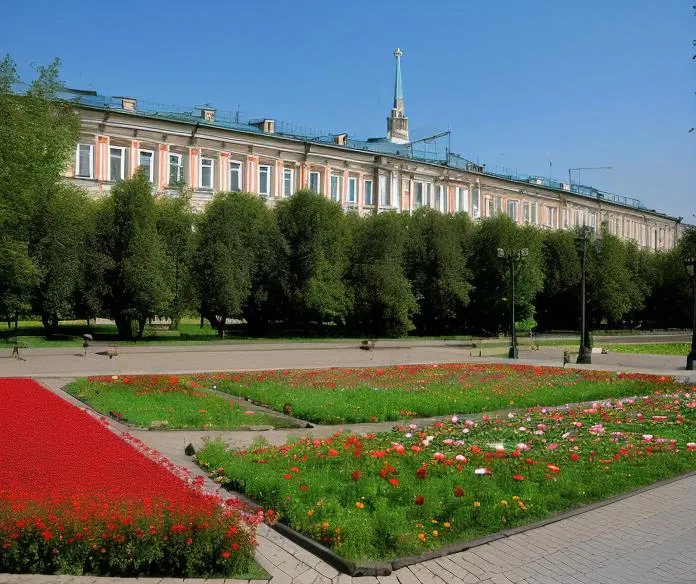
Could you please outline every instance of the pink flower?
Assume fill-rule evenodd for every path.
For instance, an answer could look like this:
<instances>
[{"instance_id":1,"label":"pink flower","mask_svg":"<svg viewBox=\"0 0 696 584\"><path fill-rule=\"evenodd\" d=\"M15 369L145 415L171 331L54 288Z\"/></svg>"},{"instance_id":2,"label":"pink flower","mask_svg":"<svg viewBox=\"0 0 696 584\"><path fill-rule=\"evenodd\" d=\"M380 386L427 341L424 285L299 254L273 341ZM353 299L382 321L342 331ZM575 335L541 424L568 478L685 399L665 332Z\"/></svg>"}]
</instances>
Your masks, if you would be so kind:
<instances>
[{"instance_id":1,"label":"pink flower","mask_svg":"<svg viewBox=\"0 0 696 584\"><path fill-rule=\"evenodd\" d=\"M553 442L549 444L548 443L547 448L549 450L555 450L558 448L558 444L555 442Z\"/></svg>"}]
</instances>

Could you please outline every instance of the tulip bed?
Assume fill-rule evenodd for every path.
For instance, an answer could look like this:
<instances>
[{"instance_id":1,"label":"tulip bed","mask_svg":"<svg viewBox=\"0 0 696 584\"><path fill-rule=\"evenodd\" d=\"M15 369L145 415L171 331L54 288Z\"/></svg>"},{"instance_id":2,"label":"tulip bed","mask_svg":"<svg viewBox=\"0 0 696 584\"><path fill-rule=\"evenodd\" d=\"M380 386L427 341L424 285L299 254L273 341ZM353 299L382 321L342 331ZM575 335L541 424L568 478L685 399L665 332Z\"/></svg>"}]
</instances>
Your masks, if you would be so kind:
<instances>
[{"instance_id":1,"label":"tulip bed","mask_svg":"<svg viewBox=\"0 0 696 584\"><path fill-rule=\"evenodd\" d=\"M352 560L385 559L414 554L536 520L695 469L696 464L696 394L667 380L653 384L651 395L639 399L607 400L590 406L556 410L543 408L472 419L449 418L424 430L402 425L391 432L362 436L340 433L324 440L303 439L279 447L263 446L245 451L228 451L222 442L209 442L198 454L198 462L222 483L278 511L281 521Z\"/></svg>"},{"instance_id":2,"label":"tulip bed","mask_svg":"<svg viewBox=\"0 0 696 584\"><path fill-rule=\"evenodd\" d=\"M106 420L100 420L60 399L29 379L0 379L0 572L55 574L83 574L121 576L226 576L262 572L254 562L255 526L265 518L263 512L250 513L237 499L224 500L203 493L200 489L202 478L193 481L189 473L176 467L134 438L124 435L129 444L104 426Z\"/></svg>"},{"instance_id":3,"label":"tulip bed","mask_svg":"<svg viewBox=\"0 0 696 584\"><path fill-rule=\"evenodd\" d=\"M539 367L523 365L475 364L444 364L440 365L415 365L378 368L267 371L194 376L191 380L202 386L214 384L220 390L267 405L279 411L292 411L296 417L318 423L343 423L388 421L418 417L450 415L455 412L490 412L511 407L531 407L539 405L555 405L614 397L648 394L659 377L647 375L621 375L611 372Z\"/></svg>"},{"instance_id":4,"label":"tulip bed","mask_svg":"<svg viewBox=\"0 0 696 584\"><path fill-rule=\"evenodd\" d=\"M139 427L153 427L171 429L193 428L231 430L261 426L288 427L295 425L285 419L242 408L234 400L205 391L197 382L189 380L182 384L178 376L104 376L77 380L64 389L99 412Z\"/></svg>"}]
</instances>

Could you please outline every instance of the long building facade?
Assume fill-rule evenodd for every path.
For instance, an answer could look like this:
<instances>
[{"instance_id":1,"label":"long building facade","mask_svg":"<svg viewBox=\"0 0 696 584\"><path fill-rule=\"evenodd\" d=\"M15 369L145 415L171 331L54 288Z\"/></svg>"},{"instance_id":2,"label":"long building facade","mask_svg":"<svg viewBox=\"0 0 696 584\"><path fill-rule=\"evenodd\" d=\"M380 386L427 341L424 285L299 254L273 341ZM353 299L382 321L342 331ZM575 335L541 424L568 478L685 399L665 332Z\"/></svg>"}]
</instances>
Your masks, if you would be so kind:
<instances>
[{"instance_id":1,"label":"long building facade","mask_svg":"<svg viewBox=\"0 0 696 584\"><path fill-rule=\"evenodd\" d=\"M682 232L682 220L643 207L638 200L603 192L587 186L565 183L534 176L506 176L487 171L484 165L476 164L446 150L442 155L418 149L418 142L410 142L401 78L401 51L397 48L394 102L384 139L354 140L346 134L322 135L267 119L240 121L239 115L220 112L210 106L179 108L143 102L130 97L109 97L90 92L68 90L60 97L74 104L81 120L81 135L73 163L65 175L95 194L105 193L118 181L133 175L140 168L148 175L155 191L165 196L177 196L186 188L196 209L202 209L217 192L244 191L255 193L271 205L301 189L311 189L339 203L346 209L365 214L386 211L411 212L426 205L445 213L466 212L475 220L504 213L517 222L552 229L569 229L584 225L594 229L606 228L610 233L656 251L674 248Z\"/></svg>"}]
</instances>

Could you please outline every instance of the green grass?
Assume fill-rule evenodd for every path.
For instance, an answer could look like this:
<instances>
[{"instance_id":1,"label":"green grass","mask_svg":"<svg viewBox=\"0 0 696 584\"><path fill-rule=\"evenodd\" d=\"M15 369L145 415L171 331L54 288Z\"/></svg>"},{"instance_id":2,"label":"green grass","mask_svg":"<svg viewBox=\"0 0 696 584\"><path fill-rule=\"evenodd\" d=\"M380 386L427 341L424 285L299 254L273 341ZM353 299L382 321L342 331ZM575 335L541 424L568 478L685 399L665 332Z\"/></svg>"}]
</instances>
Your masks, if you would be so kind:
<instances>
[{"instance_id":1,"label":"green grass","mask_svg":"<svg viewBox=\"0 0 696 584\"><path fill-rule=\"evenodd\" d=\"M490 412L510 408L560 404L612 397L642 395L651 391L653 378L649 376L620 376L616 373L514 365L478 364L447 364L438 366L426 365L387 367L383 368L271 371L192 376L203 385L216 383L219 390L255 401L279 411L290 409L297 418L325 424L384 421L460 413Z\"/></svg>"},{"instance_id":2,"label":"green grass","mask_svg":"<svg viewBox=\"0 0 696 584\"><path fill-rule=\"evenodd\" d=\"M506 415L493 420L445 422L420 431L405 427L386 433L361 437L339 434L325 440L304 439L279 447L260 446L244 451L228 451L222 442L209 442L197 455L198 462L223 484L278 512L282 521L351 560L379 560L416 554L538 520L696 469L696 400L682 393L595 407L582 407L575 410L522 412L512 418ZM665 390L664 384L654 383L653 390Z\"/></svg>"},{"instance_id":3,"label":"green grass","mask_svg":"<svg viewBox=\"0 0 696 584\"><path fill-rule=\"evenodd\" d=\"M164 377L141 377L112 379L102 378L98 380L79 379L67 386L65 390L101 413L142 428L154 427L164 429L206 429L235 430L258 426L269 426L279 428L297 426L291 420L257 412L252 413L232 400L210 393L198 388L178 386L176 378Z\"/></svg>"},{"instance_id":4,"label":"green grass","mask_svg":"<svg viewBox=\"0 0 696 584\"><path fill-rule=\"evenodd\" d=\"M625 353L649 354L660 355L676 355L686 357L690 351L691 347L691 343L655 343L635 344L632 343L628 344L610 344L605 346L610 352Z\"/></svg>"}]
</instances>

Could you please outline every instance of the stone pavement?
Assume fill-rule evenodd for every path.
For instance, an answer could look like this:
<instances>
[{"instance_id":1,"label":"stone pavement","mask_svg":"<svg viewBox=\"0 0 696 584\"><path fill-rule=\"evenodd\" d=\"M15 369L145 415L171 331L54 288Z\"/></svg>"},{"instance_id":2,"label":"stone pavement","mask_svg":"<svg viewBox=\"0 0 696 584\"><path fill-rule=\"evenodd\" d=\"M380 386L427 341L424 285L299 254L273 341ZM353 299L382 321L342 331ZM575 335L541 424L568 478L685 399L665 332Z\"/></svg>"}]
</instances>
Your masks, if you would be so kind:
<instances>
[{"instance_id":1,"label":"stone pavement","mask_svg":"<svg viewBox=\"0 0 696 584\"><path fill-rule=\"evenodd\" d=\"M259 526L257 560L271 575L273 584L471 584L479 582L490 584L600 583L621 584L696 583L696 474L553 523L519 533L455 554L402 568L385 577L351 577L343 574L266 526ZM389 347L369 353L352 348L332 347L318 351L307 347L273 348L254 351L253 358L246 349L153 352L137 351L110 361L93 356L81 358L58 354L32 357L25 362L12 363L13 367L25 367L23 372L5 373L6 360L0 360L0 375L48 376L43 382L70 402L74 400L58 390L67 380L60 377L97 373L108 374L248 369L251 361L256 368L383 365L414 362L483 361L469 356L462 347L443 346ZM646 366L645 355L594 355L593 368L651 371L685 375L677 368L684 359L657 357ZM131 432L176 463L200 472L182 452L186 442L195 433L167 432ZM0 574L0 584L112 584L122 579L108 578ZM558 352L548 350L525 355L530 363L558 365ZM143 579L148 584L183 584L181 579ZM335 431L333 427L317 427L312 432ZM192 584L202 584L203 580L186 580ZM211 580L209 584L223 584L222 580ZM230 584L243 584L234 580L226 580Z\"/></svg>"}]
</instances>

